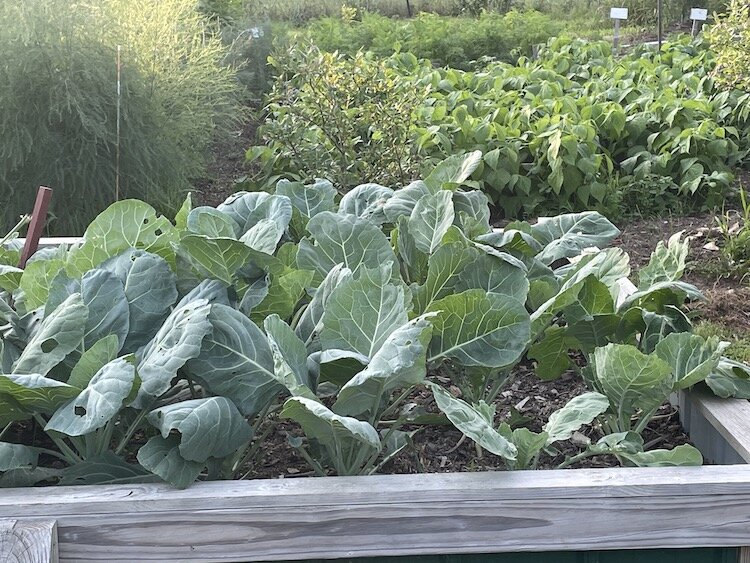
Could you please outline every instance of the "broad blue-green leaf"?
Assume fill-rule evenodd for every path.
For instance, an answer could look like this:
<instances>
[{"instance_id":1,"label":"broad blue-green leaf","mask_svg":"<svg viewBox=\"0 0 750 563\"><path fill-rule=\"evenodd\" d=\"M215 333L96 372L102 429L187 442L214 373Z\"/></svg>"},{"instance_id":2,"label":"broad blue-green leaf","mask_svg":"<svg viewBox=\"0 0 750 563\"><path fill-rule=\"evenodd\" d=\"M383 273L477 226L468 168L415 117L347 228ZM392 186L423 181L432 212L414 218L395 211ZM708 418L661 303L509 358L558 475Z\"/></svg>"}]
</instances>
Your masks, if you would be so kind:
<instances>
[{"instance_id":1,"label":"broad blue-green leaf","mask_svg":"<svg viewBox=\"0 0 750 563\"><path fill-rule=\"evenodd\" d=\"M228 216L235 223L235 236L239 238L251 225L246 226L256 209L270 198L270 194L263 192L247 192L241 191L230 196L221 204L216 207L218 211Z\"/></svg>"},{"instance_id":2,"label":"broad blue-green leaf","mask_svg":"<svg viewBox=\"0 0 750 563\"><path fill-rule=\"evenodd\" d=\"M44 481L52 481L58 478L63 470L39 467L28 468L24 467L11 470L0 475L0 488L11 488L30 487L38 484Z\"/></svg>"},{"instance_id":3,"label":"broad blue-green leaf","mask_svg":"<svg viewBox=\"0 0 750 563\"><path fill-rule=\"evenodd\" d=\"M469 238L473 239L478 236L486 234L491 230L490 221L489 199L484 193L478 190L468 191L469 192L457 191L453 193L453 203L456 216L454 221Z\"/></svg>"},{"instance_id":4,"label":"broad blue-green leaf","mask_svg":"<svg viewBox=\"0 0 750 563\"><path fill-rule=\"evenodd\" d=\"M252 435L252 429L233 403L225 397L211 397L207 398L189 400L155 409L148 414L148 421L159 429L164 439L176 432L180 434L180 440L178 448L181 456L187 460L197 462L206 462L209 457L223 458L237 451L241 446L249 441Z\"/></svg>"},{"instance_id":5,"label":"broad blue-green leaf","mask_svg":"<svg viewBox=\"0 0 750 563\"><path fill-rule=\"evenodd\" d=\"M365 219L361 219L351 215L342 215L329 212L323 212L314 216L308 224L308 229L314 240L314 245L309 239L304 239L300 242L297 257L298 268L316 271L322 280L335 265L342 264L356 274L361 267L374 268L386 262L396 265L396 258L388 240L378 227Z\"/></svg>"},{"instance_id":6,"label":"broad blue-green leaf","mask_svg":"<svg viewBox=\"0 0 750 563\"><path fill-rule=\"evenodd\" d=\"M246 219L244 224L241 229L240 234L246 233L261 222L269 220L275 222L278 230L283 233L289 225L292 217L293 209L289 198L282 195L271 195L258 204L258 205Z\"/></svg>"},{"instance_id":7,"label":"broad blue-green leaf","mask_svg":"<svg viewBox=\"0 0 750 563\"><path fill-rule=\"evenodd\" d=\"M391 238L397 251L401 261L401 268L404 272L405 278L418 283L427 277L428 263L429 256L418 249L415 239L410 229L408 217L400 216L397 222L397 228L392 231Z\"/></svg>"},{"instance_id":8,"label":"broad blue-green leaf","mask_svg":"<svg viewBox=\"0 0 750 563\"><path fill-rule=\"evenodd\" d=\"M137 461L146 469L177 488L185 488L194 482L200 474L205 464L185 460L179 453L179 436L170 436L166 439L161 436L154 436L143 446L139 450L137 454Z\"/></svg>"},{"instance_id":9,"label":"broad blue-green leaf","mask_svg":"<svg viewBox=\"0 0 750 563\"><path fill-rule=\"evenodd\" d=\"M137 464L128 463L123 459L112 452L106 452L101 455L88 458L84 461L65 468L62 472L59 484L64 486L69 485L92 485L141 483L158 481L157 477Z\"/></svg>"},{"instance_id":10,"label":"broad blue-green leaf","mask_svg":"<svg viewBox=\"0 0 750 563\"><path fill-rule=\"evenodd\" d=\"M203 383L215 394L226 397L233 401L243 415L250 416L257 414L274 396L284 390L275 379L273 356L266 336L249 318L232 308L221 304L216 304L211 307L207 320L209 329L199 353L194 355L187 364L187 368L191 375Z\"/></svg>"},{"instance_id":11,"label":"broad blue-green leaf","mask_svg":"<svg viewBox=\"0 0 750 563\"><path fill-rule=\"evenodd\" d=\"M621 453L619 456L639 467L663 467L686 466L699 466L703 465L703 457L700 451L691 445L685 444L671 449L673 450L660 449L634 453Z\"/></svg>"},{"instance_id":12,"label":"broad blue-green leaf","mask_svg":"<svg viewBox=\"0 0 750 563\"><path fill-rule=\"evenodd\" d=\"M685 389L703 380L717 368L727 344L722 345L718 338L714 337L707 340L697 335L686 333L673 333L668 335L655 346L655 354L664 361L672 368L674 385L676 389Z\"/></svg>"},{"instance_id":13,"label":"broad blue-green leaf","mask_svg":"<svg viewBox=\"0 0 750 563\"><path fill-rule=\"evenodd\" d=\"M144 202L136 200L123 200L113 204L103 212L89 225L84 234L82 244L71 250L67 269L71 275L82 274L109 258L113 257L130 248L143 250L160 255L169 262L174 262L174 251L171 244L177 241L177 231L168 219L157 214L153 207Z\"/></svg>"},{"instance_id":14,"label":"broad blue-green leaf","mask_svg":"<svg viewBox=\"0 0 750 563\"><path fill-rule=\"evenodd\" d=\"M587 449L598 454L611 454L615 455L628 454L635 454L643 451L644 442L642 437L638 434L631 431L613 433L605 436L598 440L595 444L591 444Z\"/></svg>"},{"instance_id":15,"label":"broad blue-green leaf","mask_svg":"<svg viewBox=\"0 0 750 563\"><path fill-rule=\"evenodd\" d=\"M445 190L440 190L436 194L424 195L416 204L409 218L409 230L418 249L428 255L432 254L440 245L444 236L453 223L455 215L452 200L452 192Z\"/></svg>"},{"instance_id":16,"label":"broad blue-green leaf","mask_svg":"<svg viewBox=\"0 0 750 563\"><path fill-rule=\"evenodd\" d=\"M334 207L334 199L337 193L332 184L328 181L318 179L312 184L305 185L301 182L291 182L287 180L280 180L276 186L276 194L288 197L292 204L305 218L309 219L321 212L326 211L333 211Z\"/></svg>"},{"instance_id":17,"label":"broad blue-green leaf","mask_svg":"<svg viewBox=\"0 0 750 563\"><path fill-rule=\"evenodd\" d=\"M593 372L598 388L609 400L611 408L622 431L631 429L631 418L640 411L645 414L657 408L669 395L672 390L672 375L670 366L655 355L644 355L634 345L610 344L604 347L596 349L593 355Z\"/></svg>"},{"instance_id":18,"label":"broad blue-green leaf","mask_svg":"<svg viewBox=\"0 0 750 563\"><path fill-rule=\"evenodd\" d=\"M102 427L121 410L125 400L130 394L136 379L135 367L133 364L134 358L130 356L116 359L102 367L93 377L86 388L75 398L58 409L50 419L45 427L45 431L53 430L69 436L81 436L94 431Z\"/></svg>"},{"instance_id":19,"label":"broad blue-green leaf","mask_svg":"<svg viewBox=\"0 0 750 563\"><path fill-rule=\"evenodd\" d=\"M354 418L337 415L322 404L314 400L302 397L293 397L286 400L280 417L292 419L299 423L307 436L316 440L330 450L342 452L342 457L346 458L348 454L366 449L373 451L379 451L382 445L376 430L369 424Z\"/></svg>"},{"instance_id":20,"label":"broad blue-green leaf","mask_svg":"<svg viewBox=\"0 0 750 563\"><path fill-rule=\"evenodd\" d=\"M238 308L245 315L249 316L254 308L258 306L267 296L269 292L270 282L270 276L266 274L261 276L256 279L251 281L244 289Z\"/></svg>"},{"instance_id":21,"label":"broad blue-green leaf","mask_svg":"<svg viewBox=\"0 0 750 563\"><path fill-rule=\"evenodd\" d=\"M252 249L270 255L275 252L278 244L284 233L284 228L276 221L272 219L261 219L246 232L242 236L239 240Z\"/></svg>"},{"instance_id":22,"label":"broad blue-green leaf","mask_svg":"<svg viewBox=\"0 0 750 563\"><path fill-rule=\"evenodd\" d=\"M308 358L308 371L320 382L330 382L339 387L343 386L369 363L369 358L354 351L334 349L328 349L321 351L312 353Z\"/></svg>"},{"instance_id":23,"label":"broad blue-green leaf","mask_svg":"<svg viewBox=\"0 0 750 563\"><path fill-rule=\"evenodd\" d=\"M428 358L429 362L450 359L464 366L506 367L512 365L519 359L525 350L530 337L530 329L529 316L523 304L512 299L489 295L481 290L470 290L458 294L450 295L433 303L427 310L439 313L433 320L434 331Z\"/></svg>"},{"instance_id":24,"label":"broad blue-green leaf","mask_svg":"<svg viewBox=\"0 0 750 563\"><path fill-rule=\"evenodd\" d=\"M316 290L310 302L300 318L295 330L296 334L305 344L309 353L320 350L319 336L323 326L321 321L329 299L334 290L352 277L352 271L340 264L333 267Z\"/></svg>"},{"instance_id":25,"label":"broad blue-green leaf","mask_svg":"<svg viewBox=\"0 0 750 563\"><path fill-rule=\"evenodd\" d=\"M0 264L0 289L12 293L19 287L23 273L23 270L14 266Z\"/></svg>"},{"instance_id":26,"label":"broad blue-green leaf","mask_svg":"<svg viewBox=\"0 0 750 563\"><path fill-rule=\"evenodd\" d=\"M242 242L229 238L210 238L200 235L189 235L182 238L181 245L190 261L200 274L206 278L220 280L229 285L233 283L235 276L240 269L248 263L252 250Z\"/></svg>"},{"instance_id":27,"label":"broad blue-green leaf","mask_svg":"<svg viewBox=\"0 0 750 563\"><path fill-rule=\"evenodd\" d=\"M89 383L94 375L104 366L116 358L120 349L120 345L116 335L109 335L99 341L82 353L81 357L71 371L70 376L67 383L80 389L84 389Z\"/></svg>"},{"instance_id":28,"label":"broad blue-green leaf","mask_svg":"<svg viewBox=\"0 0 750 563\"><path fill-rule=\"evenodd\" d=\"M321 344L323 349L340 349L353 351L371 359L375 352L379 350L386 338L397 328L405 324L408 320L403 286L391 283L392 263L386 262L375 269L362 268L356 278L346 280L335 289L328 299L327 306L322 318Z\"/></svg>"},{"instance_id":29,"label":"broad blue-green leaf","mask_svg":"<svg viewBox=\"0 0 750 563\"><path fill-rule=\"evenodd\" d=\"M623 300L619 307L618 311L624 311L635 306L639 306L659 312L664 308L665 304L678 306L683 304L685 300L693 301L698 300L705 300L704 296L698 288L691 284L679 281L665 282L659 282L645 289L636 291Z\"/></svg>"},{"instance_id":30,"label":"broad blue-green leaf","mask_svg":"<svg viewBox=\"0 0 750 563\"><path fill-rule=\"evenodd\" d=\"M83 339L88 317L88 310L82 299L80 294L74 294L69 297L48 316L44 320L41 326L28 343L13 367L14 373L26 374L31 373L45 375L79 345Z\"/></svg>"},{"instance_id":31,"label":"broad blue-green leaf","mask_svg":"<svg viewBox=\"0 0 750 563\"><path fill-rule=\"evenodd\" d=\"M212 307L208 299L196 298L188 294L174 309L152 340L137 352L137 371L142 381L138 396L134 404L137 408L143 408L151 398L158 397L169 389L172 380L176 375L178 370L189 360L196 357L201 351L201 345L204 338L211 330L212 325L208 318Z\"/></svg>"},{"instance_id":32,"label":"broad blue-green leaf","mask_svg":"<svg viewBox=\"0 0 750 563\"><path fill-rule=\"evenodd\" d=\"M444 389L432 383L426 383L432 391L439 409L443 412L457 429L489 452L509 460L516 459L518 452L516 447L494 428L493 423L494 408L489 407L483 401L477 406L471 405L460 399L454 397Z\"/></svg>"},{"instance_id":33,"label":"broad blue-green leaf","mask_svg":"<svg viewBox=\"0 0 750 563\"><path fill-rule=\"evenodd\" d=\"M264 327L268 338L274 361L274 378L293 395L307 396L309 398L315 398L311 390L316 386L310 380L307 361L308 355L304 344L289 326L276 315L272 315L264 320Z\"/></svg>"},{"instance_id":34,"label":"broad blue-green leaf","mask_svg":"<svg viewBox=\"0 0 750 563\"><path fill-rule=\"evenodd\" d=\"M390 334L381 347L373 356L367 367L344 385L340 391L336 402L332 408L335 412L346 415L358 415L365 412L371 413L378 408L382 397L397 388L415 385L423 381L426 374L426 354L432 331L430 320L431 315L425 315L415 319L400 327Z\"/></svg>"},{"instance_id":35,"label":"broad blue-green leaf","mask_svg":"<svg viewBox=\"0 0 750 563\"><path fill-rule=\"evenodd\" d=\"M368 183L366 184L358 185L343 196L339 205L338 213L355 215L361 218L367 219L376 224L381 224L387 221L384 210L385 203L393 196L394 192L392 189L375 183Z\"/></svg>"},{"instance_id":36,"label":"broad blue-green leaf","mask_svg":"<svg viewBox=\"0 0 750 563\"><path fill-rule=\"evenodd\" d=\"M733 397L737 398L750 399L750 366L727 358L723 357L714 371L705 380L706 384L710 387L714 394L720 397L725 398Z\"/></svg>"},{"instance_id":37,"label":"broad blue-green leaf","mask_svg":"<svg viewBox=\"0 0 750 563\"><path fill-rule=\"evenodd\" d=\"M649 263L638 272L638 290L644 290L650 288L658 283L679 281L684 273L689 246L687 241L680 240L684 232L679 232L670 237L666 245L663 241L659 241L655 250L652 254Z\"/></svg>"},{"instance_id":38,"label":"broad blue-green leaf","mask_svg":"<svg viewBox=\"0 0 750 563\"><path fill-rule=\"evenodd\" d=\"M560 441L569 439L582 425L591 423L595 418L607 410L609 406L609 401L606 396L596 392L587 392L572 399L561 408L551 414L548 421L542 428L548 434L547 445Z\"/></svg>"},{"instance_id":39,"label":"broad blue-green leaf","mask_svg":"<svg viewBox=\"0 0 750 563\"><path fill-rule=\"evenodd\" d=\"M0 442L0 472L4 472L25 467L35 467L38 461L39 453L38 449L26 445L4 442Z\"/></svg>"},{"instance_id":40,"label":"broad blue-green leaf","mask_svg":"<svg viewBox=\"0 0 750 563\"><path fill-rule=\"evenodd\" d=\"M0 378L0 401L4 400L2 395L7 395L13 402L12 404L17 405L22 411L30 413L45 413L53 411L64 402L78 395L80 390L64 383L35 374L2 374ZM0 420L6 414L0 411ZM15 417L10 420L19 419Z\"/></svg>"},{"instance_id":41,"label":"broad blue-green leaf","mask_svg":"<svg viewBox=\"0 0 750 563\"><path fill-rule=\"evenodd\" d=\"M452 189L456 188L466 181L481 163L482 157L481 151L475 151L465 154L451 156L436 165L430 173L423 181L433 191L441 189Z\"/></svg>"},{"instance_id":42,"label":"broad blue-green leaf","mask_svg":"<svg viewBox=\"0 0 750 563\"><path fill-rule=\"evenodd\" d=\"M396 223L401 216L410 216L417 203L423 196L434 193L438 190L431 190L421 179L411 183L405 187L395 191L394 193L383 206L384 213L388 222L392 223Z\"/></svg>"},{"instance_id":43,"label":"broad blue-green leaf","mask_svg":"<svg viewBox=\"0 0 750 563\"><path fill-rule=\"evenodd\" d=\"M426 282L414 291L414 304L416 313L421 313L428 309L434 301L438 300L453 292L460 277L466 272L469 265L478 258L479 253L472 248L468 248L462 243L450 243L441 245L429 258Z\"/></svg>"},{"instance_id":44,"label":"broad blue-green leaf","mask_svg":"<svg viewBox=\"0 0 750 563\"><path fill-rule=\"evenodd\" d=\"M576 256L584 249L590 247L603 248L612 242L621 233L614 225L598 212L583 212L585 213L566 214L554 217L540 217L537 223L532 226L534 237L544 245L544 249L536 256L543 264L550 264L562 258L568 258Z\"/></svg>"},{"instance_id":45,"label":"broad blue-green leaf","mask_svg":"<svg viewBox=\"0 0 750 563\"><path fill-rule=\"evenodd\" d=\"M527 256L534 256L543 248L543 244L534 238L533 233L532 226L525 222L515 222L510 224L503 229L496 229L492 232L477 237L478 241L485 243L499 249L503 249L511 251L515 251Z\"/></svg>"},{"instance_id":46,"label":"broad blue-green leaf","mask_svg":"<svg viewBox=\"0 0 750 563\"><path fill-rule=\"evenodd\" d=\"M202 206L191 210L187 216L186 225L187 230L193 234L202 235L212 238L234 238L236 235L236 228L235 224L229 216L212 207Z\"/></svg>"},{"instance_id":47,"label":"broad blue-green leaf","mask_svg":"<svg viewBox=\"0 0 750 563\"><path fill-rule=\"evenodd\" d=\"M529 288L529 284L525 269L522 264L517 264L512 256L499 256L503 254L492 249L492 253L481 252L477 255L475 260L459 272L459 278L455 286L457 293L470 289L482 289L488 293L492 293L511 298L522 303L526 301Z\"/></svg>"},{"instance_id":48,"label":"broad blue-green leaf","mask_svg":"<svg viewBox=\"0 0 750 563\"><path fill-rule=\"evenodd\" d=\"M103 263L100 267L113 273L122 281L129 310L129 331L123 347L127 352L135 350L150 340L167 317L178 296L175 276L168 264L163 258L154 254L136 250L131 250Z\"/></svg>"}]
</instances>

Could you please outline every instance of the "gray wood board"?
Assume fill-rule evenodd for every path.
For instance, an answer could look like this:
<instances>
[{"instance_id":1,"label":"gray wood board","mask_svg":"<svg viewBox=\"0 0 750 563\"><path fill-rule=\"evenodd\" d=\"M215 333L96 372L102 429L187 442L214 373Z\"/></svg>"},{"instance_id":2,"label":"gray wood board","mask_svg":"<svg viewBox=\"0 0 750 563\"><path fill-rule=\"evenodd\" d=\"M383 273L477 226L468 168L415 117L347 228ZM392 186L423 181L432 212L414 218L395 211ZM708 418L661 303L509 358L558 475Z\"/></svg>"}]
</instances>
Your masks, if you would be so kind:
<instances>
[{"instance_id":1,"label":"gray wood board","mask_svg":"<svg viewBox=\"0 0 750 563\"><path fill-rule=\"evenodd\" d=\"M32 520L24 521L18 521L14 519L0 519L0 561L4 563L58 563L56 524L54 520L36 521Z\"/></svg>"},{"instance_id":2,"label":"gray wood board","mask_svg":"<svg viewBox=\"0 0 750 563\"><path fill-rule=\"evenodd\" d=\"M199 483L183 492L155 484L6 490L0 496L0 518L22 519L43 516L57 519L61 561L94 561L250 561L425 554L741 546L750 544L750 465L679 468L650 468L602 469L290 479Z\"/></svg>"}]
</instances>

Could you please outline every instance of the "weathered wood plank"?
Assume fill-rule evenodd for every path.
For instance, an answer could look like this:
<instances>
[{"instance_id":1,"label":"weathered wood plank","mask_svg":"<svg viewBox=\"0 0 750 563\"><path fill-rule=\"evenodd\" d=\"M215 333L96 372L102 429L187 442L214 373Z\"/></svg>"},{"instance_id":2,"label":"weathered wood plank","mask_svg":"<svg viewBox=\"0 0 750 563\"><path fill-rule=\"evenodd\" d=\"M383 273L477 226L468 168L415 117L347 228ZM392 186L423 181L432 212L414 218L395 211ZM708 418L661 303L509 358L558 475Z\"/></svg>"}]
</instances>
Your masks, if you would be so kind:
<instances>
[{"instance_id":1,"label":"weathered wood plank","mask_svg":"<svg viewBox=\"0 0 750 563\"><path fill-rule=\"evenodd\" d=\"M739 551L738 559L738 563L750 563L750 547L741 547Z\"/></svg>"},{"instance_id":2,"label":"weathered wood plank","mask_svg":"<svg viewBox=\"0 0 750 563\"><path fill-rule=\"evenodd\" d=\"M690 409L699 413L699 420L702 419L721 436L734 451L744 462L750 462L750 401L743 399L723 399L715 396L706 388L697 387L687 394L683 394L682 404L688 403ZM695 425L693 422L688 429L692 438L695 431ZM730 463L730 460L716 459L715 461L722 463Z\"/></svg>"},{"instance_id":3,"label":"weathered wood plank","mask_svg":"<svg viewBox=\"0 0 750 563\"><path fill-rule=\"evenodd\" d=\"M246 561L424 554L737 546L750 545L750 465L683 468L643 468L518 472L315 478L201 483L182 492L160 485L65 487L50 489L8 489L0 497L0 518L37 518L41 515L57 519L61 561L121 561L144 560L175 561Z\"/></svg>"},{"instance_id":4,"label":"weathered wood plank","mask_svg":"<svg viewBox=\"0 0 750 563\"><path fill-rule=\"evenodd\" d=\"M62 245L69 245L77 243L81 241L81 237L41 237L38 242L38 248L55 248ZM19 240L22 244L26 244L26 238L20 238Z\"/></svg>"},{"instance_id":5,"label":"weathered wood plank","mask_svg":"<svg viewBox=\"0 0 750 563\"><path fill-rule=\"evenodd\" d=\"M12 519L0 520L0 560L4 563L57 563L58 559L57 544L57 533L55 521L19 521Z\"/></svg>"}]
</instances>

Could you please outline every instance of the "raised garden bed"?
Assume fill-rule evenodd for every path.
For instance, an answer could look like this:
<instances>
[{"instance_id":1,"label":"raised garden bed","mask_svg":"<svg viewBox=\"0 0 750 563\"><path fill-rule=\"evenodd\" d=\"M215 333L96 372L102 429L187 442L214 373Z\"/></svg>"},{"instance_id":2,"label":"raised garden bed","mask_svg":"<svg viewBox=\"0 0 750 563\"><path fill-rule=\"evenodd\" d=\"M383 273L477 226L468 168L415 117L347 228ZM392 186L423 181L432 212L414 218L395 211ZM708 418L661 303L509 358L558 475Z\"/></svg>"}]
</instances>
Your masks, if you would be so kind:
<instances>
[{"instance_id":1,"label":"raised garden bed","mask_svg":"<svg viewBox=\"0 0 750 563\"><path fill-rule=\"evenodd\" d=\"M189 199L173 223L142 202L119 202L103 213L71 248L46 248L22 270L6 266L2 272L3 374L0 378L1 486L60 483L58 488L10 488L0 501L6 534L41 539L49 556L57 530L63 559L272 560L448 553L748 546L747 465L728 466L747 455L743 432L732 425L748 402L738 399L734 406L694 390L705 384L718 395L748 397L749 366L726 358L719 338L695 335L683 304L702 297L698 287L681 280L689 245L677 235L659 244L633 284L627 254L609 246L620 231L598 213L569 214L491 231L485 195L459 189L482 155L473 154L444 161L426 179L396 191L368 183L339 198L332 185L280 182L276 194L239 193L217 208L192 208ZM513 471L428 475L381 475L402 455L416 454L416 471L421 464L417 437L451 425L459 447L493 463L464 464L463 469L505 468ZM321 479L240 479L261 473L254 468L280 418L286 426L285 441ZM520 375L552 381L572 372L580 375L560 403L526 420L521 401L501 402ZM647 434L671 393L703 453L690 444ZM570 467L591 458L629 467L527 472L537 467ZM698 467L706 459L719 465Z\"/></svg>"}]
</instances>

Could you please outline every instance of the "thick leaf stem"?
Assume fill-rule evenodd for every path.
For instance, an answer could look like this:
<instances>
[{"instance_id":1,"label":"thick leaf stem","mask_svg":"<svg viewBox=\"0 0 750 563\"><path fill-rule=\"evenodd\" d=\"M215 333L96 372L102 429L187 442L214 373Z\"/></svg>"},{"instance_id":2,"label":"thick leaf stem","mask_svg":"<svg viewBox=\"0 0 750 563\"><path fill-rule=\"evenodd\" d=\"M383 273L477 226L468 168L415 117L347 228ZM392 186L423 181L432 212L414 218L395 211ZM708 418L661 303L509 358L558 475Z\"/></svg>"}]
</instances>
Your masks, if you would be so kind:
<instances>
[{"instance_id":1,"label":"thick leaf stem","mask_svg":"<svg viewBox=\"0 0 750 563\"><path fill-rule=\"evenodd\" d=\"M567 459L557 466L557 469L563 469L577 462L593 456L598 454L589 450L586 450L578 454Z\"/></svg>"},{"instance_id":2,"label":"thick leaf stem","mask_svg":"<svg viewBox=\"0 0 750 563\"><path fill-rule=\"evenodd\" d=\"M67 461L72 464L79 463L83 461L81 457L74 452L64 441L64 440L53 435L53 433L49 432L47 434L64 455ZM43 428L46 426L46 422L39 413L32 415L38 424Z\"/></svg>"},{"instance_id":3,"label":"thick leaf stem","mask_svg":"<svg viewBox=\"0 0 750 563\"><path fill-rule=\"evenodd\" d=\"M120 441L115 450L115 455L120 455L127 446L130 440L138 428L140 424L145 418L150 410L148 407L144 407L138 414Z\"/></svg>"},{"instance_id":4,"label":"thick leaf stem","mask_svg":"<svg viewBox=\"0 0 750 563\"><path fill-rule=\"evenodd\" d=\"M324 476L327 474L322 467L317 461L313 459L304 447L305 446L301 446L297 448L300 453L307 463L312 467L315 472L317 476Z\"/></svg>"}]
</instances>

